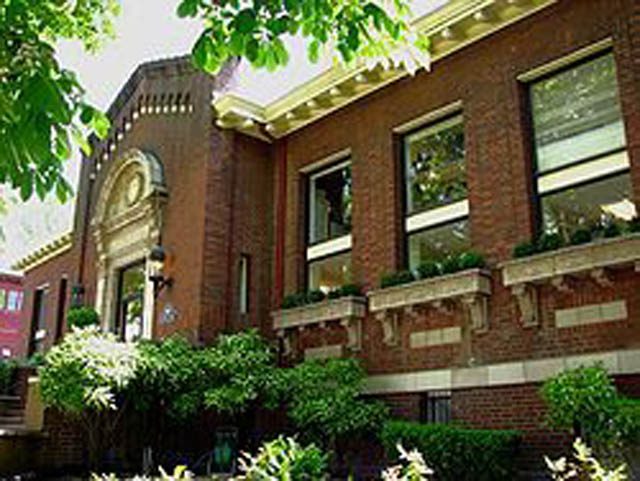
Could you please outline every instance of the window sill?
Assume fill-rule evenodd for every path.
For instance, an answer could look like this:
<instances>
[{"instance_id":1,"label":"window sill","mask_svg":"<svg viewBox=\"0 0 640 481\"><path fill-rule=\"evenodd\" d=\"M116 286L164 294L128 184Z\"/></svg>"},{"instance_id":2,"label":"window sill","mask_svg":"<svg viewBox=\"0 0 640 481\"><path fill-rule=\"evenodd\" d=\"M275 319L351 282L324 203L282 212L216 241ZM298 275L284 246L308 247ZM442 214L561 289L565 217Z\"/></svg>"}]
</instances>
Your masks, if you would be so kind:
<instances>
[{"instance_id":1,"label":"window sill","mask_svg":"<svg viewBox=\"0 0 640 481\"><path fill-rule=\"evenodd\" d=\"M516 298L520 309L522 323L526 326L538 326L538 300L536 285L549 283L561 291L568 292L572 290L571 277L587 275L602 287L608 287L612 285L608 275L608 269L634 266L640 273L640 234L631 234L609 239L599 240L583 245L566 247L558 250L506 262L501 265L504 286L511 288L513 294Z\"/></svg>"},{"instance_id":2,"label":"window sill","mask_svg":"<svg viewBox=\"0 0 640 481\"><path fill-rule=\"evenodd\" d=\"M355 317L360 318L364 318L366 311L366 299L362 297L345 297L337 299L324 301L297 308L279 310L272 313L274 329L278 330L311 325L329 321Z\"/></svg>"},{"instance_id":3,"label":"window sill","mask_svg":"<svg viewBox=\"0 0 640 481\"><path fill-rule=\"evenodd\" d=\"M348 338L347 348L358 351L361 347L361 320L366 316L367 300L363 297L345 297L340 299L329 300L297 308L276 311L272 312L273 327L285 341L285 345L289 345L289 338L286 331L297 328L302 329L309 326L316 325L324 326L328 321L338 321L346 329ZM291 347L285 347L285 353L289 352Z\"/></svg>"},{"instance_id":4,"label":"window sill","mask_svg":"<svg viewBox=\"0 0 640 481\"><path fill-rule=\"evenodd\" d=\"M566 247L553 251L528 257L505 262L501 265L504 285L508 287L521 284L534 283L542 283L555 280L554 284L558 283L558 279L564 276L585 273L591 273L596 278L601 277L602 272L595 272L605 268L629 265L635 265L640 268L640 234L631 234L609 239L599 240L583 245Z\"/></svg>"},{"instance_id":5,"label":"window sill","mask_svg":"<svg viewBox=\"0 0 640 481\"><path fill-rule=\"evenodd\" d=\"M469 270L383 289L374 290L368 293L370 311L377 314L378 318L382 321L385 334L385 343L390 345L397 343L397 326L392 325L396 318L388 315L389 311L402 308L409 309L413 306L423 304L432 304L439 309L446 308L445 302L460 300L468 310L472 325L475 330L485 330L488 326L487 300L491 293L491 284L490 273L483 269L469 269Z\"/></svg>"}]
</instances>

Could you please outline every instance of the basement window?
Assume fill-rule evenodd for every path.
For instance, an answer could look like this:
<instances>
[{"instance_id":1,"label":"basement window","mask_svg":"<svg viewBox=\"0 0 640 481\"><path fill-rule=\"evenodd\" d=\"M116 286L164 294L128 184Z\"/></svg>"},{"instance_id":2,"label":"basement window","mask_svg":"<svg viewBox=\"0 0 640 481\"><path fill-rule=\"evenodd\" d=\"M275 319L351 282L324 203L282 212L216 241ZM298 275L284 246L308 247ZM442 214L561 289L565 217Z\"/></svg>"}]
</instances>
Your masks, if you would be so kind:
<instances>
[{"instance_id":1,"label":"basement window","mask_svg":"<svg viewBox=\"0 0 640 481\"><path fill-rule=\"evenodd\" d=\"M445 424L451 422L451 395L450 391L434 391L421 394L420 407L420 422L432 424Z\"/></svg>"}]
</instances>

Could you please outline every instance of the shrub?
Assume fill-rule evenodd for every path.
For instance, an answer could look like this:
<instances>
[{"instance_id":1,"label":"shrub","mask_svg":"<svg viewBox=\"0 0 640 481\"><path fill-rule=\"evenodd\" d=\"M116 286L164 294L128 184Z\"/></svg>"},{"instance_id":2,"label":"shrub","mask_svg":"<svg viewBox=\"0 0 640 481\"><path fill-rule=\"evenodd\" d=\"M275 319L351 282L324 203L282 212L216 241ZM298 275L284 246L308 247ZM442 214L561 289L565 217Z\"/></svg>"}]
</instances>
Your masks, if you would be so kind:
<instances>
[{"instance_id":1,"label":"shrub","mask_svg":"<svg viewBox=\"0 0 640 481\"><path fill-rule=\"evenodd\" d=\"M6 359L2 359L0 362L0 394L8 394L13 386L13 384L17 367L17 362L13 360Z\"/></svg>"},{"instance_id":2,"label":"shrub","mask_svg":"<svg viewBox=\"0 0 640 481\"><path fill-rule=\"evenodd\" d=\"M312 290L307 293L306 298L306 302L307 304L311 304L315 303L322 302L326 297L323 291L319 290Z\"/></svg>"},{"instance_id":3,"label":"shrub","mask_svg":"<svg viewBox=\"0 0 640 481\"><path fill-rule=\"evenodd\" d=\"M527 257L533 255L537 253L536 244L530 241L524 241L516 245L513 250L513 258L520 258Z\"/></svg>"},{"instance_id":4,"label":"shrub","mask_svg":"<svg viewBox=\"0 0 640 481\"><path fill-rule=\"evenodd\" d=\"M396 286L413 282L415 278L412 272L408 270L405 270L394 273L388 274L383 275L381 279L380 286L382 288L386 288Z\"/></svg>"},{"instance_id":5,"label":"shrub","mask_svg":"<svg viewBox=\"0 0 640 481\"><path fill-rule=\"evenodd\" d=\"M305 306L306 302L306 293L295 293L285 296L281 304L281 309L288 309Z\"/></svg>"},{"instance_id":6,"label":"shrub","mask_svg":"<svg viewBox=\"0 0 640 481\"><path fill-rule=\"evenodd\" d=\"M442 274L451 274L456 272L460 270L460 265L458 256L449 255L442 260L441 265L441 270Z\"/></svg>"},{"instance_id":7,"label":"shrub","mask_svg":"<svg viewBox=\"0 0 640 481\"><path fill-rule=\"evenodd\" d=\"M328 465L328 456L314 445L302 446L293 438L278 437L274 440L263 444L255 456L245 453L239 460L241 475L234 479L238 481L288 481L292 480L299 481L316 481L326 479L326 473Z\"/></svg>"},{"instance_id":8,"label":"shrub","mask_svg":"<svg viewBox=\"0 0 640 481\"><path fill-rule=\"evenodd\" d=\"M421 279L426 279L430 278L435 277L441 274L440 266L437 262L433 261L427 261L418 266L417 271L418 277Z\"/></svg>"},{"instance_id":9,"label":"shrub","mask_svg":"<svg viewBox=\"0 0 640 481\"><path fill-rule=\"evenodd\" d=\"M396 455L396 444L401 443L406 447L419 450L435 473L435 479L442 481L511 481L514 477L514 458L519 442L519 433L515 431L484 430L468 429L451 425L433 424L429 425L398 421L392 421L385 424L381 436L383 444L388 454L392 456Z\"/></svg>"},{"instance_id":10,"label":"shrub","mask_svg":"<svg viewBox=\"0 0 640 481\"><path fill-rule=\"evenodd\" d=\"M382 472L382 481L425 481L433 475L433 471L428 467L421 452L414 450L407 452L402 445L398 444L395 449L400 453L400 460L403 464L394 465Z\"/></svg>"},{"instance_id":11,"label":"shrub","mask_svg":"<svg viewBox=\"0 0 640 481\"><path fill-rule=\"evenodd\" d=\"M640 217L635 217L629 221L627 225L629 232L634 233L640 233Z\"/></svg>"},{"instance_id":12,"label":"shrub","mask_svg":"<svg viewBox=\"0 0 640 481\"><path fill-rule=\"evenodd\" d=\"M591 242L593 238L593 233L588 229L582 228L578 229L571 234L570 241L571 245L578 245L585 244Z\"/></svg>"},{"instance_id":13,"label":"shrub","mask_svg":"<svg viewBox=\"0 0 640 481\"><path fill-rule=\"evenodd\" d=\"M84 328L90 326L98 326L100 323L99 314L93 309L89 307L75 307L70 309L67 315L67 322L69 327Z\"/></svg>"},{"instance_id":14,"label":"shrub","mask_svg":"<svg viewBox=\"0 0 640 481\"><path fill-rule=\"evenodd\" d=\"M564 245L562 237L557 233L543 233L538 239L536 243L536 252L545 252L554 250L558 249Z\"/></svg>"},{"instance_id":15,"label":"shrub","mask_svg":"<svg viewBox=\"0 0 640 481\"><path fill-rule=\"evenodd\" d=\"M602 233L603 237L608 238L612 238L620 236L622 232L622 230L619 224L615 222L607 222L602 228Z\"/></svg>"},{"instance_id":16,"label":"shrub","mask_svg":"<svg viewBox=\"0 0 640 481\"><path fill-rule=\"evenodd\" d=\"M459 266L461 270L481 268L486 266L486 262L483 256L476 252L470 251L461 254L459 258Z\"/></svg>"},{"instance_id":17,"label":"shrub","mask_svg":"<svg viewBox=\"0 0 640 481\"><path fill-rule=\"evenodd\" d=\"M339 289L340 297L358 296L362 295L362 290L359 285L353 284L346 284Z\"/></svg>"},{"instance_id":18,"label":"shrub","mask_svg":"<svg viewBox=\"0 0 640 481\"><path fill-rule=\"evenodd\" d=\"M600 365L588 367L582 367L565 371L546 381L543 386L541 394L548 408L547 422L554 428L572 432L575 437L587 436L591 441L600 442L610 442L615 435L616 429L612 429L611 423L618 415L619 406L616 388L604 368Z\"/></svg>"}]
</instances>

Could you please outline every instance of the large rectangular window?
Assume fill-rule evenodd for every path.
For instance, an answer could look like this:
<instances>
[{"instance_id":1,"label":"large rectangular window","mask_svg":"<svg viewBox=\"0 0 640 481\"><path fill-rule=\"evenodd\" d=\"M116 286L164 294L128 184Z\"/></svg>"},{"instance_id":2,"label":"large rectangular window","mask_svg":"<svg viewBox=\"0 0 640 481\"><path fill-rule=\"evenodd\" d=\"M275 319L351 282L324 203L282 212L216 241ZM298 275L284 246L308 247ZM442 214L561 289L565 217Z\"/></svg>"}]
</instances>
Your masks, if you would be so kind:
<instances>
[{"instance_id":1,"label":"large rectangular window","mask_svg":"<svg viewBox=\"0 0 640 481\"><path fill-rule=\"evenodd\" d=\"M541 228L545 232L559 233L567 241L576 229L593 227L599 223L620 220L629 220L636 215L632 192L624 128L618 94L615 60L612 53L606 53L595 58L553 74L532 83L529 88L532 119Z\"/></svg>"},{"instance_id":2,"label":"large rectangular window","mask_svg":"<svg viewBox=\"0 0 640 481\"><path fill-rule=\"evenodd\" d=\"M437 424L445 424L451 422L451 395L450 391L433 391L422 394L420 402L420 420L422 423Z\"/></svg>"},{"instance_id":3,"label":"large rectangular window","mask_svg":"<svg viewBox=\"0 0 640 481\"><path fill-rule=\"evenodd\" d=\"M308 177L308 246L306 251L307 269L307 289L312 290L320 289L325 293L351 282L351 237L352 191L351 160L345 160L335 165L312 174Z\"/></svg>"},{"instance_id":4,"label":"large rectangular window","mask_svg":"<svg viewBox=\"0 0 640 481\"><path fill-rule=\"evenodd\" d=\"M407 234L409 268L413 270L426 261L436 260L469 249L468 222L469 208L467 198L467 192L463 119L460 114L432 124L404 136L403 147L406 197L405 227Z\"/></svg>"}]
</instances>

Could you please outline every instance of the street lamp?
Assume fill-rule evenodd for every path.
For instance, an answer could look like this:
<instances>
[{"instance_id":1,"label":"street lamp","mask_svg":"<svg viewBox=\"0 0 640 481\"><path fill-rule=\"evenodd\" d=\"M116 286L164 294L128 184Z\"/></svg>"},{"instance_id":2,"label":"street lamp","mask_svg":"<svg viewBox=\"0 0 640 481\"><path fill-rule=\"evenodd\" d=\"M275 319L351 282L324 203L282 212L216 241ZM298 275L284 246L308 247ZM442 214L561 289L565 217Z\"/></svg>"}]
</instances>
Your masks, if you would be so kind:
<instances>
[{"instance_id":1,"label":"street lamp","mask_svg":"<svg viewBox=\"0 0 640 481\"><path fill-rule=\"evenodd\" d=\"M163 270L166 258L166 254L164 248L160 245L156 245L151 250L149 255L150 267L150 271L149 280L153 283L154 296L156 299L164 287L171 287L173 284L173 279L169 277L164 277Z\"/></svg>"}]
</instances>

